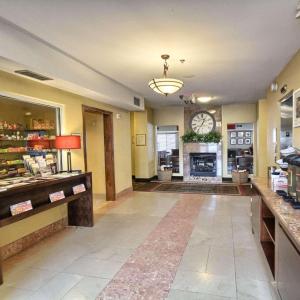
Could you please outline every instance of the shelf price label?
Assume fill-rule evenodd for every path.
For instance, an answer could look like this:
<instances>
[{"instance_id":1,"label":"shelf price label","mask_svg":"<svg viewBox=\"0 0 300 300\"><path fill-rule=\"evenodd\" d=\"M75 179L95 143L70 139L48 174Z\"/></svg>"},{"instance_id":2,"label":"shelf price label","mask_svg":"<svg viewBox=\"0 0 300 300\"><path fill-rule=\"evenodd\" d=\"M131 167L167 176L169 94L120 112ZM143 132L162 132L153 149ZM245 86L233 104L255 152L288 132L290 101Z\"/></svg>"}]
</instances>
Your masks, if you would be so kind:
<instances>
[{"instance_id":1,"label":"shelf price label","mask_svg":"<svg viewBox=\"0 0 300 300\"><path fill-rule=\"evenodd\" d=\"M86 191L85 185L84 184L80 184L75 186L71 189L73 189L73 193L74 195L82 192Z\"/></svg>"},{"instance_id":2,"label":"shelf price label","mask_svg":"<svg viewBox=\"0 0 300 300\"><path fill-rule=\"evenodd\" d=\"M61 200L65 198L64 191L60 191L53 193L49 194L49 198L51 202L52 203L56 201L57 201Z\"/></svg>"},{"instance_id":3,"label":"shelf price label","mask_svg":"<svg viewBox=\"0 0 300 300\"><path fill-rule=\"evenodd\" d=\"M32 205L31 200L26 200L28 201L21 202L10 206L10 210L12 215L14 216L33 209Z\"/></svg>"}]
</instances>

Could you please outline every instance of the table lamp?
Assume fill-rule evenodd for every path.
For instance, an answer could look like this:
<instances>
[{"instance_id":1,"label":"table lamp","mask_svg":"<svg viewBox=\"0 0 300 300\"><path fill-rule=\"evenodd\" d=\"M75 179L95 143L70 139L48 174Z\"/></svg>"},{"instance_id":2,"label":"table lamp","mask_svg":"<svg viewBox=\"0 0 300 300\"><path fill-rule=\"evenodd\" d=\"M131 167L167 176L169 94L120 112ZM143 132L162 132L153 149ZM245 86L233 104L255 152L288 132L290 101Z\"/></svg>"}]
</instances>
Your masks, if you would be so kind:
<instances>
[{"instance_id":1,"label":"table lamp","mask_svg":"<svg viewBox=\"0 0 300 300\"><path fill-rule=\"evenodd\" d=\"M67 170L69 174L70 172L71 174L72 170L71 154L70 150L75 149L80 149L81 147L81 140L79 135L66 135L62 136L56 136L55 144L56 148L56 149L63 150L67 150Z\"/></svg>"}]
</instances>

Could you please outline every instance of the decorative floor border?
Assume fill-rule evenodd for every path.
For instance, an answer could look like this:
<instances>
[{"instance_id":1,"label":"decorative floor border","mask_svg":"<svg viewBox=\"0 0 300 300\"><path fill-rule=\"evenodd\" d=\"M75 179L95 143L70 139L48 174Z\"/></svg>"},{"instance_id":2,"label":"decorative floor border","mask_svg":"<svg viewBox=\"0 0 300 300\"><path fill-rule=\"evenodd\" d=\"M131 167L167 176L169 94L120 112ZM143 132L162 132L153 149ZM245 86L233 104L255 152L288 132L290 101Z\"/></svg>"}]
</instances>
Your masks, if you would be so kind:
<instances>
[{"instance_id":1,"label":"decorative floor border","mask_svg":"<svg viewBox=\"0 0 300 300\"><path fill-rule=\"evenodd\" d=\"M182 195L182 197L173 207L150 234L146 240L135 251L115 276L97 298L97 300L112 299L132 299L130 300L153 299L158 300L166 298L169 292L172 283L175 277L176 271L188 242L193 229L203 201L201 195L194 196L190 195Z\"/></svg>"}]
</instances>

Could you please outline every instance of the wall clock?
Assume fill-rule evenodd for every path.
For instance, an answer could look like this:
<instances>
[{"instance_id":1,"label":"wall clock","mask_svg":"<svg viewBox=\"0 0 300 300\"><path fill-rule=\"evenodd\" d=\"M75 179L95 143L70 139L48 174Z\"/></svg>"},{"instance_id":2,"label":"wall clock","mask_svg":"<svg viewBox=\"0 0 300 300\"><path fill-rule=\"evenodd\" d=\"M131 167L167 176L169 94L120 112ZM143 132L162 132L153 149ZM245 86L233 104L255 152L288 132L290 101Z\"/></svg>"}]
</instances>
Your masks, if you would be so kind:
<instances>
[{"instance_id":1,"label":"wall clock","mask_svg":"<svg viewBox=\"0 0 300 300\"><path fill-rule=\"evenodd\" d=\"M192 130L196 133L201 134L205 134L209 133L215 129L215 127L216 123L214 118L213 115L205 111L201 111L199 112L198 112L191 117L190 125Z\"/></svg>"}]
</instances>

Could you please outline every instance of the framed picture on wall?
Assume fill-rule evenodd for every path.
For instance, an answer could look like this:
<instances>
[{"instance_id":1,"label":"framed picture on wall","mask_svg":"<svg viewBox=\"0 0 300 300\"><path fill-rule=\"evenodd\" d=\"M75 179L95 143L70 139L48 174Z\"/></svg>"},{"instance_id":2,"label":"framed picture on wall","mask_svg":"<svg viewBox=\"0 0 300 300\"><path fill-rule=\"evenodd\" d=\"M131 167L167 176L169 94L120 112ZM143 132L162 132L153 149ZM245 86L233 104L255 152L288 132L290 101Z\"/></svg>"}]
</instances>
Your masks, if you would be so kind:
<instances>
[{"instance_id":1,"label":"framed picture on wall","mask_svg":"<svg viewBox=\"0 0 300 300\"><path fill-rule=\"evenodd\" d=\"M237 139L233 138L231 139L230 140L230 144L232 145L236 145L236 140Z\"/></svg>"},{"instance_id":2,"label":"framed picture on wall","mask_svg":"<svg viewBox=\"0 0 300 300\"><path fill-rule=\"evenodd\" d=\"M295 91L293 95L293 127L300 127L300 89L299 89Z\"/></svg>"},{"instance_id":3,"label":"framed picture on wall","mask_svg":"<svg viewBox=\"0 0 300 300\"><path fill-rule=\"evenodd\" d=\"M233 130L230 134L231 139L232 138L235 138L236 136L236 132L234 131Z\"/></svg>"},{"instance_id":4,"label":"framed picture on wall","mask_svg":"<svg viewBox=\"0 0 300 300\"><path fill-rule=\"evenodd\" d=\"M244 140L241 138L239 138L238 141L238 145L243 145L244 144Z\"/></svg>"},{"instance_id":5,"label":"framed picture on wall","mask_svg":"<svg viewBox=\"0 0 300 300\"><path fill-rule=\"evenodd\" d=\"M245 140L245 144L248 145L252 144L251 143L251 139L247 138Z\"/></svg>"},{"instance_id":6,"label":"framed picture on wall","mask_svg":"<svg viewBox=\"0 0 300 300\"><path fill-rule=\"evenodd\" d=\"M246 132L245 133L245 137L247 138L251 138L251 133L252 132L248 131Z\"/></svg>"},{"instance_id":7,"label":"framed picture on wall","mask_svg":"<svg viewBox=\"0 0 300 300\"><path fill-rule=\"evenodd\" d=\"M136 134L136 146L146 146L146 134Z\"/></svg>"},{"instance_id":8,"label":"framed picture on wall","mask_svg":"<svg viewBox=\"0 0 300 300\"><path fill-rule=\"evenodd\" d=\"M239 139L240 138L244 137L244 132L243 131L239 131L238 134Z\"/></svg>"}]
</instances>

